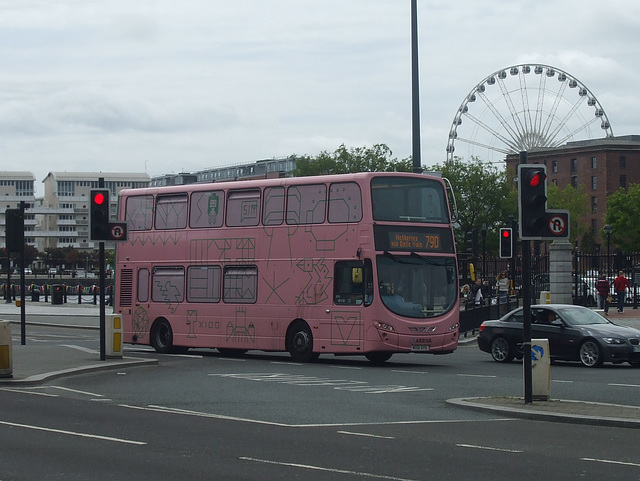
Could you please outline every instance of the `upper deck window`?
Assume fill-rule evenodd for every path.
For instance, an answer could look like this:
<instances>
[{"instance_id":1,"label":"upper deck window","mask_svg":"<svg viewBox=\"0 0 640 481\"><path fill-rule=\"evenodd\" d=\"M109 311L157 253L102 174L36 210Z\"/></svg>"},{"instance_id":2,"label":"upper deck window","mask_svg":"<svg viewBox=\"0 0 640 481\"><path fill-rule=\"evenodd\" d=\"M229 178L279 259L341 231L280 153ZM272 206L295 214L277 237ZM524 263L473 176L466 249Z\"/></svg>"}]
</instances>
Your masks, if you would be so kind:
<instances>
[{"instance_id":1,"label":"upper deck window","mask_svg":"<svg viewBox=\"0 0 640 481\"><path fill-rule=\"evenodd\" d=\"M220 190L215 191L201 192L194 192L191 196L190 228L197 228L218 227L222 226L224 207L224 192Z\"/></svg>"},{"instance_id":2,"label":"upper deck window","mask_svg":"<svg viewBox=\"0 0 640 481\"><path fill-rule=\"evenodd\" d=\"M330 223L347 222L358 222L362 220L362 204L360 188L358 184L353 182L347 182L343 183L335 183L330 185L329 202L329 210L328 219Z\"/></svg>"},{"instance_id":3,"label":"upper deck window","mask_svg":"<svg viewBox=\"0 0 640 481\"><path fill-rule=\"evenodd\" d=\"M177 195L158 196L155 215L155 229L178 229L185 228L187 223L187 194L179 194Z\"/></svg>"},{"instance_id":4,"label":"upper deck window","mask_svg":"<svg viewBox=\"0 0 640 481\"><path fill-rule=\"evenodd\" d=\"M312 184L308 185L293 186L288 189L287 196L287 224L319 224L325 222L325 216L327 193L326 185L322 184Z\"/></svg>"},{"instance_id":5,"label":"upper deck window","mask_svg":"<svg viewBox=\"0 0 640 481\"><path fill-rule=\"evenodd\" d=\"M128 229L132 231L147 230L151 230L153 223L153 204L154 200L152 195L141 195L139 196L131 196L126 199L126 210L125 217Z\"/></svg>"},{"instance_id":6,"label":"upper deck window","mask_svg":"<svg viewBox=\"0 0 640 481\"><path fill-rule=\"evenodd\" d=\"M262 222L264 226L280 225L284 222L284 208L285 200L284 187L272 187L270 188L265 188L264 193L263 217Z\"/></svg>"},{"instance_id":7,"label":"upper deck window","mask_svg":"<svg viewBox=\"0 0 640 481\"><path fill-rule=\"evenodd\" d=\"M260 214L260 191L256 189L255 190L231 191L228 193L226 222L228 227L254 226L258 225Z\"/></svg>"},{"instance_id":8,"label":"upper deck window","mask_svg":"<svg viewBox=\"0 0 640 481\"><path fill-rule=\"evenodd\" d=\"M444 188L438 181L425 178L376 177L372 180L371 187L372 191L373 217L375 221L413 222L422 223L448 223L449 219Z\"/></svg>"}]
</instances>

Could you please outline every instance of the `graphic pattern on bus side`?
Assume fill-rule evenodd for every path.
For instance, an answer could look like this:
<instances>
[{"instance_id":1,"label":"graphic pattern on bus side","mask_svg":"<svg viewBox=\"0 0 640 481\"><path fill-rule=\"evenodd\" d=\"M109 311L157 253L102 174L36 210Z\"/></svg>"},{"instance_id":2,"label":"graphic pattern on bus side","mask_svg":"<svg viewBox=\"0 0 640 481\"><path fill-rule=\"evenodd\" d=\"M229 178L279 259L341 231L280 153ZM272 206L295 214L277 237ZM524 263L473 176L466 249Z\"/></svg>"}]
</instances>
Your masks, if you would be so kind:
<instances>
[{"instance_id":1,"label":"graphic pattern on bus side","mask_svg":"<svg viewBox=\"0 0 640 481\"><path fill-rule=\"evenodd\" d=\"M342 346L359 346L362 341L362 325L361 312L357 311L336 311L332 313L331 336L331 344Z\"/></svg>"},{"instance_id":2,"label":"graphic pattern on bus side","mask_svg":"<svg viewBox=\"0 0 640 481\"><path fill-rule=\"evenodd\" d=\"M227 323L226 330L226 341L232 340L243 344L247 342L255 343L256 339L255 325L251 322L247 323L246 314L247 314L245 306L236 308L235 317L235 324L230 321Z\"/></svg>"}]
</instances>

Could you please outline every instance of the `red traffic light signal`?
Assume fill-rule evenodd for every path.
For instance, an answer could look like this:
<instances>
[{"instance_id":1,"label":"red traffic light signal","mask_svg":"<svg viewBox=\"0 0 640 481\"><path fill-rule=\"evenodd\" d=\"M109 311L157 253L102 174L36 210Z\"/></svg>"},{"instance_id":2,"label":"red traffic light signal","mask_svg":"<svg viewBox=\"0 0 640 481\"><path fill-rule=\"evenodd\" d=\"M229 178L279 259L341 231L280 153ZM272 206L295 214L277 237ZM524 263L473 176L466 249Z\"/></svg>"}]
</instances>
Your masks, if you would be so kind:
<instances>
[{"instance_id":1,"label":"red traffic light signal","mask_svg":"<svg viewBox=\"0 0 640 481\"><path fill-rule=\"evenodd\" d=\"M512 228L500 228L500 258L509 258L513 257L513 249Z\"/></svg>"},{"instance_id":2,"label":"red traffic light signal","mask_svg":"<svg viewBox=\"0 0 640 481\"><path fill-rule=\"evenodd\" d=\"M97 205L103 205L105 202L105 194L101 191L97 191L93 196L93 202Z\"/></svg>"},{"instance_id":3,"label":"red traffic light signal","mask_svg":"<svg viewBox=\"0 0 640 481\"><path fill-rule=\"evenodd\" d=\"M105 189L101 189L97 190L91 190L90 224L90 236L91 240L111 240L111 234L109 216L109 190Z\"/></svg>"},{"instance_id":4,"label":"red traffic light signal","mask_svg":"<svg viewBox=\"0 0 640 481\"><path fill-rule=\"evenodd\" d=\"M546 192L546 166L539 164L522 164L518 166L518 188L519 210L519 229L520 238L527 240L537 239L548 237L548 233L549 229L546 212L546 203L547 199Z\"/></svg>"}]
</instances>

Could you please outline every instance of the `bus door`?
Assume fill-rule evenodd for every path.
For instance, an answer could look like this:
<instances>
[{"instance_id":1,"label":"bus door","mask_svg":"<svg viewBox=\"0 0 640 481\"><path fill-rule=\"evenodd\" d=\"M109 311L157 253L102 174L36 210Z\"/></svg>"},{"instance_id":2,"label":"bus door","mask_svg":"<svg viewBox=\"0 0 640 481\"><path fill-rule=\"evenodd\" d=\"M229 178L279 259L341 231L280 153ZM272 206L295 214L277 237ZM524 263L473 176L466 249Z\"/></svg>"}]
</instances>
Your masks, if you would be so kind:
<instances>
[{"instance_id":1,"label":"bus door","mask_svg":"<svg viewBox=\"0 0 640 481\"><path fill-rule=\"evenodd\" d=\"M363 310L371 304L373 296L373 280L371 259L362 260L336 261L334 268L334 284L333 301L334 307L331 311L331 343L335 346L361 346L364 334L363 327Z\"/></svg>"}]
</instances>

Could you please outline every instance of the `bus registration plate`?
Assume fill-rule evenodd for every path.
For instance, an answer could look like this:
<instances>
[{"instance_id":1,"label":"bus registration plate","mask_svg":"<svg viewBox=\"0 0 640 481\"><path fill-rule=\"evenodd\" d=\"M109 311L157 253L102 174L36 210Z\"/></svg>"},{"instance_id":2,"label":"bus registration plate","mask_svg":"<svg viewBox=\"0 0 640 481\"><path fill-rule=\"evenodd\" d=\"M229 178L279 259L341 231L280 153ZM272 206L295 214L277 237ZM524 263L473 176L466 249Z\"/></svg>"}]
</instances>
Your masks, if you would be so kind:
<instances>
[{"instance_id":1,"label":"bus registration plate","mask_svg":"<svg viewBox=\"0 0 640 481\"><path fill-rule=\"evenodd\" d=\"M430 346L428 345L412 345L411 348L412 351L417 351L421 352L428 351L430 350Z\"/></svg>"}]
</instances>

